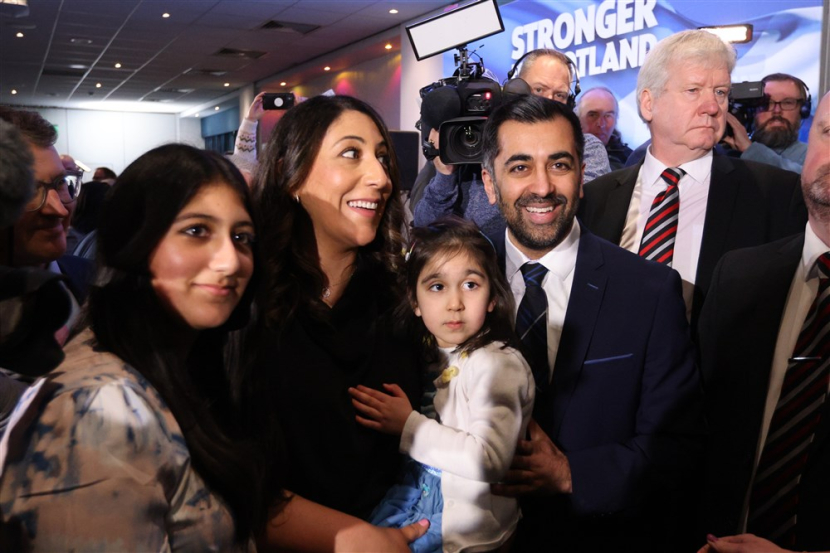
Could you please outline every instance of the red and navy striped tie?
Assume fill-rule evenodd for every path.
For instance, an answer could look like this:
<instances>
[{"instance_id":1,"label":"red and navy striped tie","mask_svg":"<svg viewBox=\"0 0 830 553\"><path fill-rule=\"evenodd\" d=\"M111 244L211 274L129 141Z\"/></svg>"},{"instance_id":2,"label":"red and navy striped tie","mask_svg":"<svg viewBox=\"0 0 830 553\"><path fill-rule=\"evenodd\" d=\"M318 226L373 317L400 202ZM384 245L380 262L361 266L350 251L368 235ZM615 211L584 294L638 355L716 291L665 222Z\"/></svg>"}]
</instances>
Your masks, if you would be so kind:
<instances>
[{"instance_id":1,"label":"red and navy striped tie","mask_svg":"<svg viewBox=\"0 0 830 553\"><path fill-rule=\"evenodd\" d=\"M541 286L548 270L543 264L526 262L520 269L525 283L525 292L517 311L516 332L524 347L524 353L531 368L535 381L537 389L544 390L549 382L550 374L548 358L547 337L547 297L544 290Z\"/></svg>"},{"instance_id":2,"label":"red and navy striped tie","mask_svg":"<svg viewBox=\"0 0 830 553\"><path fill-rule=\"evenodd\" d=\"M644 230L639 251L639 255L648 259L671 266L678 223L679 203L679 181L686 172L679 168L666 168L661 174L661 178L667 183L668 187L654 198Z\"/></svg>"},{"instance_id":3,"label":"red and navy striped tie","mask_svg":"<svg viewBox=\"0 0 830 553\"><path fill-rule=\"evenodd\" d=\"M756 472L749 503L748 531L770 540L783 547L795 545L800 487L800 480L810 453L810 447L822 414L830 380L830 277L830 253L825 253L816 262L820 277L817 295L809 310L786 371L780 395L770 425Z\"/></svg>"}]
</instances>

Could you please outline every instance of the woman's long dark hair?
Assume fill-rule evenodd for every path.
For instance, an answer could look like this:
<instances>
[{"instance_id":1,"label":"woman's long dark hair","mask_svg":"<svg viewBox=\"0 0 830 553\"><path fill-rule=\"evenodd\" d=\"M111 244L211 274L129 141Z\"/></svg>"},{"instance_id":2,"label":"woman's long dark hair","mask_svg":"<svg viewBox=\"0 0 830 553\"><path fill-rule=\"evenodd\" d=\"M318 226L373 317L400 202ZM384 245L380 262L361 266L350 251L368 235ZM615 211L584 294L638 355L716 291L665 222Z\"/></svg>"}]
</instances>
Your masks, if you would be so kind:
<instances>
[{"instance_id":1,"label":"woman's long dark hair","mask_svg":"<svg viewBox=\"0 0 830 553\"><path fill-rule=\"evenodd\" d=\"M487 314L482 328L458 347L459 351L470 352L496 341L519 349L512 322L514 302L512 293L500 268L496 252L492 243L484 236L475 223L455 216L446 216L425 227L417 227L412 230L412 242L406 256L406 268L405 273L407 296L396 308L396 319L411 336L414 342L423 345L422 355L426 362L436 360L437 341L423 323L423 319L412 312L416 301L416 292L421 273L429 262L436 258L447 259L460 254L467 254L480 266L487 278L490 289L490 300L495 300L494 309Z\"/></svg>"},{"instance_id":2,"label":"woman's long dark hair","mask_svg":"<svg viewBox=\"0 0 830 553\"><path fill-rule=\"evenodd\" d=\"M248 321L254 278L229 320L220 328L201 331L186 360L182 360L180 337L182 321L175 319L161 303L151 285L149 258L181 210L204 186L219 183L233 187L248 211L252 213L248 190L242 176L232 164L217 154L178 144L160 146L141 156L124 171L110 191L99 228L99 277L89 296L88 315L98 348L113 353L140 372L155 388L169 407L181 428L190 453L193 466L210 488L225 500L235 518L237 540L243 543L263 528L270 508L280 505L282 497L272 472L265 469L265 462L235 424L238 411L231 403L226 369L223 365L223 349L229 329Z\"/></svg>"},{"instance_id":3,"label":"woman's long dark hair","mask_svg":"<svg viewBox=\"0 0 830 553\"><path fill-rule=\"evenodd\" d=\"M304 208L294 200L294 195L308 178L328 129L344 112L353 111L365 114L375 123L390 152L387 170L392 187L375 239L358 252L371 257L386 270L388 281L379 286L391 286L401 293L396 277L401 269L404 221L399 182L399 173L390 135L382 119L368 104L348 96L319 96L310 99L287 111L274 128L256 180L256 203L263 226L260 233L264 271L264 295L260 303L265 324L279 331L287 327L299 310L323 320L328 309L321 297L321 291L328 283L321 267L312 222Z\"/></svg>"}]
</instances>

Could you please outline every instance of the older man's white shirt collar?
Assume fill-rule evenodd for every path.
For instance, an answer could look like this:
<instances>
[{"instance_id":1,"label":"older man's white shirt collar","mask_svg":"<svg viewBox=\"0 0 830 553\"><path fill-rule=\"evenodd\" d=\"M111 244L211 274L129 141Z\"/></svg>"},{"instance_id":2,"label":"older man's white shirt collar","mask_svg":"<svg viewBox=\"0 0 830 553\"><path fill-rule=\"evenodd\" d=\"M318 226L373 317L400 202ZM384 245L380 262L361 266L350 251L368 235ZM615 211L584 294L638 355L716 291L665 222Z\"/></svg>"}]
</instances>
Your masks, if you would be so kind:
<instances>
[{"instance_id":1,"label":"older man's white shirt collar","mask_svg":"<svg viewBox=\"0 0 830 553\"><path fill-rule=\"evenodd\" d=\"M651 148L649 145L643 165L640 172L641 182L645 188L657 188L661 190L666 187L666 183L661 179L661 174L668 166L653 156L651 152ZM680 168L684 170L686 174L682 180L684 185L690 182L701 183L708 182L712 167L713 152L710 150L707 154L700 158L680 165ZM692 177L688 180L686 177Z\"/></svg>"},{"instance_id":2,"label":"older man's white shirt collar","mask_svg":"<svg viewBox=\"0 0 830 553\"><path fill-rule=\"evenodd\" d=\"M818 258L822 255L830 250L830 246L826 245L814 232L808 221L805 231L805 238L801 261L805 281L819 277L820 275L815 265Z\"/></svg>"},{"instance_id":3,"label":"older man's white shirt collar","mask_svg":"<svg viewBox=\"0 0 830 553\"><path fill-rule=\"evenodd\" d=\"M547 268L550 273L557 276L561 281L565 281L568 275L574 270L577 257L579 240L581 233L579 223L574 219L571 229L563 241L537 261ZM520 269L523 264L531 260L512 243L509 233L506 229L505 242L505 252L506 256L505 265L507 280L511 281L514 276Z\"/></svg>"}]
</instances>

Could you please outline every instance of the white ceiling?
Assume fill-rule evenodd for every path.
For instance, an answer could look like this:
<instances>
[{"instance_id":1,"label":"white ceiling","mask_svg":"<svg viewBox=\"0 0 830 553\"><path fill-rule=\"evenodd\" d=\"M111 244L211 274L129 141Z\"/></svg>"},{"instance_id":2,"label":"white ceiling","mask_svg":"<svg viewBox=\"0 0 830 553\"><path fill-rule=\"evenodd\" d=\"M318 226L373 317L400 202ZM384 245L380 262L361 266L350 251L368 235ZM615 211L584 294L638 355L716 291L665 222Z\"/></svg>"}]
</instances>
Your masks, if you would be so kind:
<instances>
[{"instance_id":1,"label":"white ceiling","mask_svg":"<svg viewBox=\"0 0 830 553\"><path fill-rule=\"evenodd\" d=\"M17 105L167 112L178 113L212 101L219 101L248 83L261 83L276 75L288 81L287 90L316 75L308 71L292 73L292 68L318 58L321 66L330 65L335 71L378 56L396 54L401 46L396 31L400 24L425 15L447 4L447 0L410 1L400 0L29 0L29 16L11 17L0 12L0 103ZM263 52L256 60L236 53L218 55L222 49ZM353 43L360 44L337 58L325 56ZM278 22L283 28L262 29L270 21ZM394 43L391 52L382 48L386 42Z\"/></svg>"}]
</instances>

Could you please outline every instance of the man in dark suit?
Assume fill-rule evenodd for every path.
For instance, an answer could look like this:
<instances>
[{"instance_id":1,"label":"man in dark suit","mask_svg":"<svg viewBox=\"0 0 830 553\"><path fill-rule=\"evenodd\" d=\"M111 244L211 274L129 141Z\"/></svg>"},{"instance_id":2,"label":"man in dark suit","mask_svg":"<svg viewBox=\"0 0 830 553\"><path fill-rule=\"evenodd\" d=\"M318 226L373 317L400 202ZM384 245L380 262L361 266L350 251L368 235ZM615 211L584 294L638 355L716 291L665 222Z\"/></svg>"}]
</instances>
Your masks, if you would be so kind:
<instances>
[{"instance_id":1,"label":"man in dark suit","mask_svg":"<svg viewBox=\"0 0 830 553\"><path fill-rule=\"evenodd\" d=\"M750 532L788 549L817 551L830 549L830 402L826 401L830 378L830 340L825 269L830 248L830 125L830 94L824 95L812 124L802 176L802 187L810 218L804 233L768 244L727 253L714 271L710 292L702 310L699 330L701 359L711 433L707 449L702 531L717 535ZM709 541L709 551L728 551L737 542L747 546L747 551L770 551L772 545L753 537L741 536Z\"/></svg>"},{"instance_id":2,"label":"man in dark suit","mask_svg":"<svg viewBox=\"0 0 830 553\"><path fill-rule=\"evenodd\" d=\"M631 251L671 266L681 274L688 316L694 329L702 301L708 289L715 264L725 252L738 248L759 245L799 232L807 220L797 174L764 165L712 153L724 131L727 102L736 55L733 48L707 31L691 30L678 33L659 42L649 53L638 75L637 92L639 113L651 132L651 144L642 163L617 171L586 184L579 219L594 233ZM654 237L668 233L666 249L648 248L652 229L659 229ZM679 176L671 185L664 176L668 168ZM661 220L663 210L670 214Z\"/></svg>"},{"instance_id":3,"label":"man in dark suit","mask_svg":"<svg viewBox=\"0 0 830 553\"><path fill-rule=\"evenodd\" d=\"M702 451L702 405L677 272L650 262L596 237L573 221L581 193L583 136L577 116L563 105L539 97L520 97L495 110L484 132L483 179L490 202L498 205L508 225L506 232L492 240L503 261L508 280L519 307L516 324L538 386L530 439L519 443L513 465L504 483L492 486L495 493L523 497L523 516L515 547L520 551L594 551L609 550L666 551L680 523L675 515L681 487Z\"/></svg>"}]
</instances>

